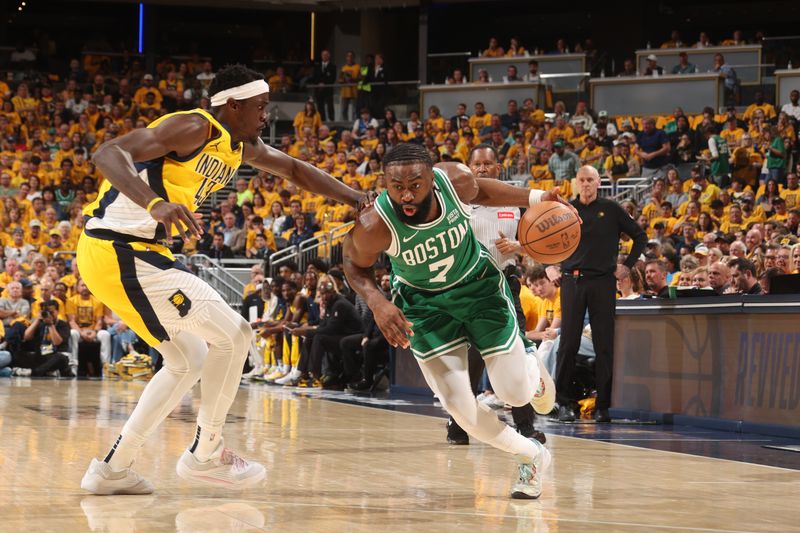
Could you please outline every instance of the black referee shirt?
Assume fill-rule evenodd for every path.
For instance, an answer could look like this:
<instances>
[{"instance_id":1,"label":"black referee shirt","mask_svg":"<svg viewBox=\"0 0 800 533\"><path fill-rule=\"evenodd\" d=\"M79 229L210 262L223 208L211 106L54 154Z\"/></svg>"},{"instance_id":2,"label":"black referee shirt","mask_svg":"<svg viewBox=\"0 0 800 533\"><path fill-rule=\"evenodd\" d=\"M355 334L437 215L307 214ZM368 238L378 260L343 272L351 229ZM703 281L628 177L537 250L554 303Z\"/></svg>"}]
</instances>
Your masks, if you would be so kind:
<instances>
[{"instance_id":1,"label":"black referee shirt","mask_svg":"<svg viewBox=\"0 0 800 533\"><path fill-rule=\"evenodd\" d=\"M616 269L620 234L625 232L633 241L632 251L624 264L629 268L633 266L646 247L647 237L644 231L622 208L617 202L603 198L598 198L587 206L576 199L570 203L576 208L583 222L581 229L581 236L579 244L573 255L562 263L562 272L580 270L583 275L595 277L613 274Z\"/></svg>"}]
</instances>

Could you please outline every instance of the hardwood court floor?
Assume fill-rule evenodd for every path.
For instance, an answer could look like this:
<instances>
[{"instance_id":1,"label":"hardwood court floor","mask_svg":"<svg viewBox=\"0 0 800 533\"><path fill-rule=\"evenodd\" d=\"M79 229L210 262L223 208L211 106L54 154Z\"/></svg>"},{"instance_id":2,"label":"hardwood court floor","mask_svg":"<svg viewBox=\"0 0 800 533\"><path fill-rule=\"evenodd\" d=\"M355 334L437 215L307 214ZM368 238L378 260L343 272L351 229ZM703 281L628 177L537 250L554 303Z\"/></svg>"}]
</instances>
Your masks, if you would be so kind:
<instances>
[{"instance_id":1,"label":"hardwood court floor","mask_svg":"<svg viewBox=\"0 0 800 533\"><path fill-rule=\"evenodd\" d=\"M267 465L269 475L262 487L238 493L188 484L175 475L175 462L192 435L199 391L187 397L151 439L137 459L137 470L155 483L157 492L150 496L95 497L81 492L78 483L91 457L105 452L138 398L144 383L49 381L15 378L0 381L0 532L250 531L255 530L313 532L426 532L430 531L533 532L694 530L699 531L791 531L799 527L800 475L798 471L560 436L548 437L554 460L539 501L519 502L507 497L515 468L511 457L481 444L457 447L444 444L443 419L339 403L268 386L242 387L226 426L226 444Z\"/></svg>"}]
</instances>

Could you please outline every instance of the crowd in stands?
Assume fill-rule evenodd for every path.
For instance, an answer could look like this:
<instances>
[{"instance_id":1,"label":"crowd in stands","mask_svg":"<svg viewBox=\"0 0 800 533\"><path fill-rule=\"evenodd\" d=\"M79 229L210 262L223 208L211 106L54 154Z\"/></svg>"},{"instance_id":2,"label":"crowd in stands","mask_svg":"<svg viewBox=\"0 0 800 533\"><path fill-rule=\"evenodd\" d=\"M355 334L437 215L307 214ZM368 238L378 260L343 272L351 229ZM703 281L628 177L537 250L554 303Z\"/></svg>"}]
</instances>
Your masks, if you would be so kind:
<instances>
[{"instance_id":1,"label":"crowd in stands","mask_svg":"<svg viewBox=\"0 0 800 533\"><path fill-rule=\"evenodd\" d=\"M293 121L293 132L281 136L278 149L321 168L353 188L381 192L386 188L381 158L401 143L417 143L427 147L434 161L466 161L471 148L484 142L496 147L507 176L538 189L559 188L564 196L573 197L573 178L581 165L595 166L615 193L622 178L643 176L653 180L652 196L641 205L628 198L622 204L647 232L651 242L641 265L620 278L620 297L663 296L665 285L710 287L718 293L768 291L771 278L799 271L798 139L799 92L776 108L759 92L746 108L707 109L693 116L678 109L666 117L611 116L580 101L571 114L561 101L545 112L530 99L508 102L507 109L486 109L482 103L442 110L434 106L400 120L364 82L372 83L381 76L382 60L377 54L364 72L349 53L346 66L334 71L334 79L361 82L348 97L359 112L351 127L337 127L316 108L328 98L320 87ZM179 63L163 60L152 74L135 67L111 72L103 61L72 62L68 71L30 79L15 75L0 77L0 154L0 269L0 315L5 352L0 352L0 367L22 362L36 375L81 373L99 377L104 363L113 362L138 346L134 335L82 285L72 254L83 226L82 207L94 200L103 177L91 161L100 144L149 123L170 111L210 106L206 91L214 73L210 62ZM252 282L245 290L243 312L257 326L266 364L255 356L253 377L293 384L349 384L367 390L379 382L389 352L366 307L349 290L338 268L317 261L302 272L286 263L273 278L255 270ZM190 255L201 251L213 258L245 257L261 261L284 247L297 244L354 220L354 209L309 193L278 177L260 171L252 179L236 178L234 191L218 202L202 222L205 233L199 241L174 240L173 251ZM507 53L494 42L487 51L488 55L525 54L521 43L513 40ZM326 82L322 63L308 79ZM534 321L531 328L540 336L551 326ZM385 269L378 269L376 280L383 288L388 282ZM277 71L268 77L276 88L285 74ZM622 237L619 253L630 251L630 240ZM335 306L342 311L335 320L325 310ZM558 53L569 51L563 42Z\"/></svg>"}]
</instances>

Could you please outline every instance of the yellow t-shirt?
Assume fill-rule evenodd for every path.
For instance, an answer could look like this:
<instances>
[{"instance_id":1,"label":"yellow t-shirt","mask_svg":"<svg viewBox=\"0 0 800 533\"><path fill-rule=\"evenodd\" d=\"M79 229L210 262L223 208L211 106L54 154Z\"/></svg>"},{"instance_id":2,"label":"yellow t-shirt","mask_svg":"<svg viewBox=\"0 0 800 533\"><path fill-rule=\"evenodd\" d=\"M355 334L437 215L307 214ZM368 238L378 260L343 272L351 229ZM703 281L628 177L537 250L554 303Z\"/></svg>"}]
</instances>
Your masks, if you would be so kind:
<instances>
[{"instance_id":1,"label":"yellow t-shirt","mask_svg":"<svg viewBox=\"0 0 800 533\"><path fill-rule=\"evenodd\" d=\"M344 83L356 82L360 73L360 65L356 63L357 64L349 65L346 64L341 67L341 72ZM357 87L354 85L341 88L341 98L356 98L357 94Z\"/></svg>"},{"instance_id":2,"label":"yellow t-shirt","mask_svg":"<svg viewBox=\"0 0 800 533\"><path fill-rule=\"evenodd\" d=\"M69 316L75 315L75 321L81 328L92 328L104 314L104 306L102 302L90 294L88 299L84 300L80 295L77 294L67 299L66 308L66 314Z\"/></svg>"},{"instance_id":3,"label":"yellow t-shirt","mask_svg":"<svg viewBox=\"0 0 800 533\"><path fill-rule=\"evenodd\" d=\"M800 205L800 188L793 190L789 190L788 188L784 189L780 192L780 196L785 200L787 210L791 210Z\"/></svg>"},{"instance_id":4,"label":"yellow t-shirt","mask_svg":"<svg viewBox=\"0 0 800 533\"><path fill-rule=\"evenodd\" d=\"M554 296L552 299L542 298L539 299L537 310L537 314L540 321L542 317L547 317L548 325L551 326L555 318L561 318L560 289L557 288Z\"/></svg>"},{"instance_id":5,"label":"yellow t-shirt","mask_svg":"<svg viewBox=\"0 0 800 533\"><path fill-rule=\"evenodd\" d=\"M520 301L526 321L525 330L530 331L534 329L538 323L538 310L541 299L537 296L525 285L521 285L520 290Z\"/></svg>"},{"instance_id":6,"label":"yellow t-shirt","mask_svg":"<svg viewBox=\"0 0 800 533\"><path fill-rule=\"evenodd\" d=\"M765 102L764 104L758 105L754 103L748 106L743 115L743 120L744 120L749 122L756 110L763 110L765 119L769 120L775 118L777 115L774 107L770 104Z\"/></svg>"},{"instance_id":7,"label":"yellow t-shirt","mask_svg":"<svg viewBox=\"0 0 800 533\"><path fill-rule=\"evenodd\" d=\"M486 111L483 116L473 115L469 118L469 127L473 129L473 131L479 131L481 128L490 126L491 124L492 115Z\"/></svg>"}]
</instances>

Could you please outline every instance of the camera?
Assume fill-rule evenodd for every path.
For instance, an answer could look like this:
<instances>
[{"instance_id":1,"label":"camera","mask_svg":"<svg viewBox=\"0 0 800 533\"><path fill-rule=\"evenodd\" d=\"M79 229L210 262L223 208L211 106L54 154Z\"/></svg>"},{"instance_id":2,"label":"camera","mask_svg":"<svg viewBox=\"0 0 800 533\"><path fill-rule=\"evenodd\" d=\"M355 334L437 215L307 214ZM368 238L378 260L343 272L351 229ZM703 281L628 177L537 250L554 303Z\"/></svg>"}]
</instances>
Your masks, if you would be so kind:
<instances>
[{"instance_id":1,"label":"camera","mask_svg":"<svg viewBox=\"0 0 800 533\"><path fill-rule=\"evenodd\" d=\"M57 316L58 308L58 303L53 300L49 300L41 302L40 317L43 319L48 319L53 318L54 320Z\"/></svg>"}]
</instances>

